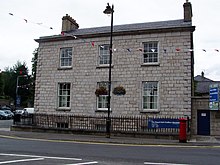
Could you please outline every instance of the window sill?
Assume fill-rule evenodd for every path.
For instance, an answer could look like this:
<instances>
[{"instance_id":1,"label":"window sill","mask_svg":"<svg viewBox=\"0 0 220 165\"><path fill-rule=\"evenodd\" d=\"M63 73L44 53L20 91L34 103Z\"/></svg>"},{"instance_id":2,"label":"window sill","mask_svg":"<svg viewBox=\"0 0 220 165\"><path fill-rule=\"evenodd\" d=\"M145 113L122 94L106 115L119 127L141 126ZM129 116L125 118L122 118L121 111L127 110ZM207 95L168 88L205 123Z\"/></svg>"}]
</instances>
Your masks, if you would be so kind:
<instances>
[{"instance_id":1,"label":"window sill","mask_svg":"<svg viewBox=\"0 0 220 165\"><path fill-rule=\"evenodd\" d=\"M72 68L72 66L68 66L70 67L62 67L56 68L59 70L71 70Z\"/></svg>"},{"instance_id":2,"label":"window sill","mask_svg":"<svg viewBox=\"0 0 220 165\"><path fill-rule=\"evenodd\" d=\"M104 68L109 68L109 65L107 64L103 64L105 65L99 65L96 67L97 69ZM111 68L115 67L113 66L115 65L111 65Z\"/></svg>"},{"instance_id":3,"label":"window sill","mask_svg":"<svg viewBox=\"0 0 220 165\"><path fill-rule=\"evenodd\" d=\"M154 63L145 63L141 64L141 67L156 66L160 66L160 63L158 62Z\"/></svg>"},{"instance_id":4,"label":"window sill","mask_svg":"<svg viewBox=\"0 0 220 165\"><path fill-rule=\"evenodd\" d=\"M144 113L159 113L161 111L157 109L143 109L143 110L139 112Z\"/></svg>"},{"instance_id":5,"label":"window sill","mask_svg":"<svg viewBox=\"0 0 220 165\"><path fill-rule=\"evenodd\" d=\"M71 108L67 107L69 108L62 107L60 107L55 110L57 111L62 111L66 112L67 111L71 111Z\"/></svg>"},{"instance_id":6,"label":"window sill","mask_svg":"<svg viewBox=\"0 0 220 165\"><path fill-rule=\"evenodd\" d=\"M103 108L99 108L101 109L96 109L95 113L96 112L106 112L107 114L108 110L109 109ZM111 113L111 108L110 111Z\"/></svg>"}]
</instances>

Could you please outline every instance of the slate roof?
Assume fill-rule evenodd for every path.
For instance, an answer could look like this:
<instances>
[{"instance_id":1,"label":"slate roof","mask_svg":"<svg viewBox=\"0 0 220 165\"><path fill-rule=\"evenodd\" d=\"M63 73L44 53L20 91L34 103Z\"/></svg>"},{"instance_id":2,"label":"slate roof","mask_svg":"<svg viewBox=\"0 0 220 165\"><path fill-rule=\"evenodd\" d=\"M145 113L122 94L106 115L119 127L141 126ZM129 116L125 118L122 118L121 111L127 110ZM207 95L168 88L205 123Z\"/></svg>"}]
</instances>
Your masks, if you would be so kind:
<instances>
[{"instance_id":1,"label":"slate roof","mask_svg":"<svg viewBox=\"0 0 220 165\"><path fill-rule=\"evenodd\" d=\"M163 21L157 22L137 23L133 24L118 25L114 25L113 30L115 32L133 31L140 30L158 29L167 28L185 27L187 27L191 26L191 22L184 22L184 20L182 19L180 20ZM69 32L76 35L78 35L94 34L101 33L106 33L110 32L110 26L106 26L104 27L98 27L81 29L77 29L73 31Z\"/></svg>"},{"instance_id":2,"label":"slate roof","mask_svg":"<svg viewBox=\"0 0 220 165\"><path fill-rule=\"evenodd\" d=\"M192 22L184 22L183 18L178 20L160 21L156 22L138 23L130 24L118 25L114 25L113 27L113 31L114 33L133 32L148 30L154 30L180 28L192 28L193 32L195 28L196 27L192 26ZM101 27L85 28L79 29L81 28L67 32L68 34L76 36L85 36L92 35L105 34L110 33L110 26L105 26ZM38 42L45 40L59 37L64 37L59 34L59 35L48 36L40 37L40 39L36 39L37 43Z\"/></svg>"},{"instance_id":3,"label":"slate roof","mask_svg":"<svg viewBox=\"0 0 220 165\"><path fill-rule=\"evenodd\" d=\"M211 83L212 85L215 81L212 80L200 75L197 75L194 79L195 83L196 81L196 86L195 93L196 93L200 95L205 95L209 94L209 87Z\"/></svg>"}]
</instances>

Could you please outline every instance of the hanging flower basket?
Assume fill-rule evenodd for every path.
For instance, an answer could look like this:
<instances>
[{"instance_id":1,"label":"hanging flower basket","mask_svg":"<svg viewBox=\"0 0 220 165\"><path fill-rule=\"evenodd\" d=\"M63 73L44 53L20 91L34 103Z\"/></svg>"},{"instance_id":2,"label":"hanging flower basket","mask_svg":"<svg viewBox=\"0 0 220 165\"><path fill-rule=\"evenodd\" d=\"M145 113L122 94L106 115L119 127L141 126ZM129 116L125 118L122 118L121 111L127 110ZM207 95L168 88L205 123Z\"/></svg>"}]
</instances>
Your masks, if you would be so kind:
<instances>
[{"instance_id":1,"label":"hanging flower basket","mask_svg":"<svg viewBox=\"0 0 220 165\"><path fill-rule=\"evenodd\" d=\"M100 95L107 95L108 93L107 89L104 87L100 87L96 89L95 94L98 98Z\"/></svg>"},{"instance_id":2,"label":"hanging flower basket","mask_svg":"<svg viewBox=\"0 0 220 165\"><path fill-rule=\"evenodd\" d=\"M124 87L122 86L118 86L114 88L113 93L113 94L118 95L125 95L126 93L126 91Z\"/></svg>"}]
</instances>

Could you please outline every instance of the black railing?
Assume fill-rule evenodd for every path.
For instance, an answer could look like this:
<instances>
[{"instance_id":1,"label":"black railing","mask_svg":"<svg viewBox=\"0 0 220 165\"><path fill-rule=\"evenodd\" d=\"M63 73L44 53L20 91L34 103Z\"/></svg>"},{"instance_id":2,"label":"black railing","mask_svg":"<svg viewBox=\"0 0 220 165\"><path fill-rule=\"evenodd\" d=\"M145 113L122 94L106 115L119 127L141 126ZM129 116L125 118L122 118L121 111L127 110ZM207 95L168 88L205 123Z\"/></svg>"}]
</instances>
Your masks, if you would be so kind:
<instances>
[{"instance_id":1,"label":"black railing","mask_svg":"<svg viewBox=\"0 0 220 165\"><path fill-rule=\"evenodd\" d=\"M56 114L36 113L36 114L24 116L15 116L14 121L14 125L27 125L39 128L48 128L68 130L76 130L89 131L106 132L106 124L107 116L83 116L68 114ZM151 117L145 116L111 116L111 132L119 133L127 133L125 132L134 133L179 133L179 117L161 117L155 116ZM188 124L189 126L189 119Z\"/></svg>"}]
</instances>

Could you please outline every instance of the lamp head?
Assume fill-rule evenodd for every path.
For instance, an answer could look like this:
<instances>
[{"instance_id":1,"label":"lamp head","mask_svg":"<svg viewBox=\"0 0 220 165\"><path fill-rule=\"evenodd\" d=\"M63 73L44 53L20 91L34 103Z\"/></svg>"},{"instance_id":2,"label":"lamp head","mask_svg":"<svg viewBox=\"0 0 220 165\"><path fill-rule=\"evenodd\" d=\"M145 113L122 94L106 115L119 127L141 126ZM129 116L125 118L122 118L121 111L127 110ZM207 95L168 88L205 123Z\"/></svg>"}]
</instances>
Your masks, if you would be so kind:
<instances>
[{"instance_id":1,"label":"lamp head","mask_svg":"<svg viewBox=\"0 0 220 165\"><path fill-rule=\"evenodd\" d=\"M103 12L105 14L112 14L114 12L113 8L114 8L113 4L111 8L108 2L106 8Z\"/></svg>"}]
</instances>

